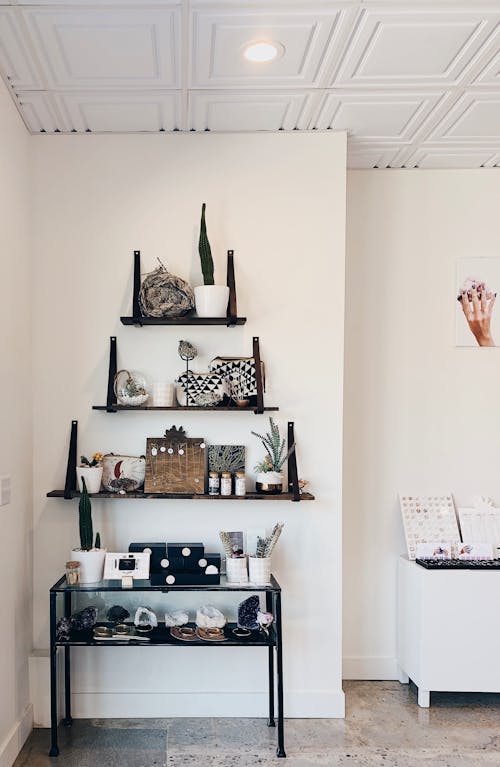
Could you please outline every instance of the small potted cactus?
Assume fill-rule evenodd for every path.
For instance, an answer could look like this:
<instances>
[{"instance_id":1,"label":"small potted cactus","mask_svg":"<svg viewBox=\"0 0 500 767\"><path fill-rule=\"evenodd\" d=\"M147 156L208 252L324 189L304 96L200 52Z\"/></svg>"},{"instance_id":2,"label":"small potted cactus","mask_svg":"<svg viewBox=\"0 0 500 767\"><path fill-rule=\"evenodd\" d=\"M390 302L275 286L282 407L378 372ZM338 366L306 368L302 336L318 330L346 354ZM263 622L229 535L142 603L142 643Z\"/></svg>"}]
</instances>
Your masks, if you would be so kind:
<instances>
[{"instance_id":1,"label":"small potted cactus","mask_svg":"<svg viewBox=\"0 0 500 767\"><path fill-rule=\"evenodd\" d=\"M80 548L72 550L70 556L71 560L80 562L80 575L79 580L81 584L95 583L101 581L103 577L105 553L105 549L101 549L100 536L99 532L96 535L94 544L91 507L91 503L87 489L85 478L82 478L82 491L79 503L79 518Z\"/></svg>"},{"instance_id":2,"label":"small potted cactus","mask_svg":"<svg viewBox=\"0 0 500 767\"><path fill-rule=\"evenodd\" d=\"M226 315L229 297L229 289L227 286L214 284L214 265L210 245L207 234L205 215L206 204L202 203L199 243L199 252L204 283L205 284L194 288L196 312L199 317L225 317Z\"/></svg>"},{"instance_id":3,"label":"small potted cactus","mask_svg":"<svg viewBox=\"0 0 500 767\"><path fill-rule=\"evenodd\" d=\"M83 490L83 486L82 479L85 479L87 490L90 494L94 494L100 492L103 469L102 462L103 454L99 453L95 453L90 460L85 456L81 456L80 461L80 465L76 467L76 472L78 488L80 494Z\"/></svg>"}]
</instances>

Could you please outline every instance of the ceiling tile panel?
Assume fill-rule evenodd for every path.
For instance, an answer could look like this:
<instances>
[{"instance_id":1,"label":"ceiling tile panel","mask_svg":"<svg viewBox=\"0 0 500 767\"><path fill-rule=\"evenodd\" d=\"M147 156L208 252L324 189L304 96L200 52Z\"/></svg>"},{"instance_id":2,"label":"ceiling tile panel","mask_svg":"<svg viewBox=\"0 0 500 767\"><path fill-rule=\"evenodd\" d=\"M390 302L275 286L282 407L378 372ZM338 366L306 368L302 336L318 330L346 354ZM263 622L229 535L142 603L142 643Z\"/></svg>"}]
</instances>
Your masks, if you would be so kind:
<instances>
[{"instance_id":1,"label":"ceiling tile panel","mask_svg":"<svg viewBox=\"0 0 500 767\"><path fill-rule=\"evenodd\" d=\"M379 168L385 168L390 167L397 150L386 147L376 147L360 146L352 143L348 145L347 162L348 169Z\"/></svg>"},{"instance_id":2,"label":"ceiling tile panel","mask_svg":"<svg viewBox=\"0 0 500 767\"><path fill-rule=\"evenodd\" d=\"M48 94L38 91L31 92L27 91L22 93L18 103L23 118L30 132L35 133L45 132L50 133L66 130L67 127L57 113L51 98Z\"/></svg>"},{"instance_id":3,"label":"ceiling tile panel","mask_svg":"<svg viewBox=\"0 0 500 767\"><path fill-rule=\"evenodd\" d=\"M493 58L481 72L474 81L474 83L479 85L500 87L500 49ZM500 47L500 31L498 32L496 43L497 41L497 48Z\"/></svg>"},{"instance_id":4,"label":"ceiling tile panel","mask_svg":"<svg viewBox=\"0 0 500 767\"><path fill-rule=\"evenodd\" d=\"M59 9L31 8L24 11L38 55L45 65L50 87L54 89L103 89L148 87L153 88L177 88L179 81L178 49L179 45L179 10L171 8L152 8L140 10L104 8L69 8Z\"/></svg>"},{"instance_id":5,"label":"ceiling tile panel","mask_svg":"<svg viewBox=\"0 0 500 767\"><path fill-rule=\"evenodd\" d=\"M308 96L304 94L251 94L192 92L190 96L190 128L200 131L204 130L219 131L265 131L292 130L301 125L301 116L307 106Z\"/></svg>"},{"instance_id":6,"label":"ceiling tile panel","mask_svg":"<svg viewBox=\"0 0 500 767\"><path fill-rule=\"evenodd\" d=\"M346 130L350 137L369 142L410 142L441 97L440 94L426 94L414 92L397 93L377 92L364 92L346 93L338 91L327 95L313 127L320 129Z\"/></svg>"},{"instance_id":7,"label":"ceiling tile panel","mask_svg":"<svg viewBox=\"0 0 500 767\"><path fill-rule=\"evenodd\" d=\"M416 150L405 163L405 167L432 168L478 168L491 165L495 158L495 151L486 149L480 150L474 148L460 147L428 147L424 146Z\"/></svg>"},{"instance_id":8,"label":"ceiling tile panel","mask_svg":"<svg viewBox=\"0 0 500 767\"><path fill-rule=\"evenodd\" d=\"M180 112L180 96L179 92L159 93L153 91L137 92L128 92L106 93L101 92L88 94L71 92L59 93L55 97L61 111L64 115L70 130L81 132L147 132L170 131L179 128Z\"/></svg>"},{"instance_id":9,"label":"ceiling tile panel","mask_svg":"<svg viewBox=\"0 0 500 767\"><path fill-rule=\"evenodd\" d=\"M429 136L430 141L438 141L481 144L492 146L500 146L500 92L466 92L446 114Z\"/></svg>"},{"instance_id":10,"label":"ceiling tile panel","mask_svg":"<svg viewBox=\"0 0 500 767\"><path fill-rule=\"evenodd\" d=\"M462 9L436 10L432 7L415 9L402 6L397 9L364 9L359 19L357 28L335 82L336 85L365 86L369 84L381 87L390 85L433 84L439 85L457 83L468 73L472 60L488 40L498 22L498 13L491 11L483 14Z\"/></svg>"},{"instance_id":11,"label":"ceiling tile panel","mask_svg":"<svg viewBox=\"0 0 500 767\"><path fill-rule=\"evenodd\" d=\"M17 12L15 8L0 7L0 67L3 77L16 91L22 88L29 90L42 89L42 81L36 70L36 65L25 43Z\"/></svg>"},{"instance_id":12,"label":"ceiling tile panel","mask_svg":"<svg viewBox=\"0 0 500 767\"><path fill-rule=\"evenodd\" d=\"M295 12L267 13L263 11L252 13L234 10L230 13L195 11L192 18L192 37L193 85L197 88L253 88L257 86L273 88L290 87L315 87L321 66L325 63L329 42L338 35L343 14L341 10L327 11L323 10L314 14ZM247 61L243 54L246 44L263 40L277 43L280 53L272 62L258 63Z\"/></svg>"}]
</instances>

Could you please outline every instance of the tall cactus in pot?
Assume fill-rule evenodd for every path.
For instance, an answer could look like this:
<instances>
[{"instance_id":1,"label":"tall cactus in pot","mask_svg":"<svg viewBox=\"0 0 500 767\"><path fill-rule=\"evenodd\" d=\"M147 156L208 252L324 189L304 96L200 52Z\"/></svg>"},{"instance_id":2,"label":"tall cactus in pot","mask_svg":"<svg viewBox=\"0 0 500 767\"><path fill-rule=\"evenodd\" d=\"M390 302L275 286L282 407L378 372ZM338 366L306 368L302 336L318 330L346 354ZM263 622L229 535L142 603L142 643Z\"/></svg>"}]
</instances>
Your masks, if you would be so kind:
<instances>
[{"instance_id":1,"label":"tall cactus in pot","mask_svg":"<svg viewBox=\"0 0 500 767\"><path fill-rule=\"evenodd\" d=\"M83 489L81 495L79 503L79 521L80 543L82 551L91 551L93 544L93 530L91 508L91 503L84 478L82 478Z\"/></svg>"}]
</instances>

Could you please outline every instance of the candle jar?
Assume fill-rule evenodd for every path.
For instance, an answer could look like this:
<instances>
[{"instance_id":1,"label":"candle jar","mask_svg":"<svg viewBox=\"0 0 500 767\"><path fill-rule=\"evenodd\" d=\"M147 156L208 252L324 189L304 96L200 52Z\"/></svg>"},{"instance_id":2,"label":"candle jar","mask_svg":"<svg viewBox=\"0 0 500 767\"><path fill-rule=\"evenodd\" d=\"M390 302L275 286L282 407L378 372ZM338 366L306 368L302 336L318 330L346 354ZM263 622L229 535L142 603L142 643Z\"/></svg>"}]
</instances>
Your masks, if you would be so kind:
<instances>
[{"instance_id":1,"label":"candle jar","mask_svg":"<svg viewBox=\"0 0 500 767\"><path fill-rule=\"evenodd\" d=\"M235 472L235 496L245 496L246 492L246 478L244 472Z\"/></svg>"},{"instance_id":2,"label":"candle jar","mask_svg":"<svg viewBox=\"0 0 500 767\"><path fill-rule=\"evenodd\" d=\"M220 489L220 480L218 472L209 472L209 495L219 495Z\"/></svg>"},{"instance_id":3,"label":"candle jar","mask_svg":"<svg viewBox=\"0 0 500 767\"><path fill-rule=\"evenodd\" d=\"M80 580L80 561L68 561L66 564L66 581L68 585L78 585Z\"/></svg>"}]
</instances>

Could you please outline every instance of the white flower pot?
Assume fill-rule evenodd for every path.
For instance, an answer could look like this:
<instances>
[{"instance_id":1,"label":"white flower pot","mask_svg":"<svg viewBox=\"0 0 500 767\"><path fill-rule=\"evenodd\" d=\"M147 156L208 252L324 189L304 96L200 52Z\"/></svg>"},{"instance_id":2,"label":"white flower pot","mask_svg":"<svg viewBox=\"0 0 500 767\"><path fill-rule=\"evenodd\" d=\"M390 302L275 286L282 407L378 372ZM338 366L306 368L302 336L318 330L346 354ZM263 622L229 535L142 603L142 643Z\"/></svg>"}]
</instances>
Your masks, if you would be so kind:
<instances>
[{"instance_id":1,"label":"white flower pot","mask_svg":"<svg viewBox=\"0 0 500 767\"><path fill-rule=\"evenodd\" d=\"M104 572L104 565L106 549L93 549L89 551L84 551L80 549L75 549L71 551L70 560L77 561L80 563L80 573L79 582L82 584L96 583L102 581Z\"/></svg>"},{"instance_id":2,"label":"white flower pot","mask_svg":"<svg viewBox=\"0 0 500 767\"><path fill-rule=\"evenodd\" d=\"M100 491L103 468L102 466L89 467L85 466L77 466L76 469L77 483L79 492L83 492L82 476L85 480L85 483L89 494L97 493Z\"/></svg>"},{"instance_id":3,"label":"white flower pot","mask_svg":"<svg viewBox=\"0 0 500 767\"><path fill-rule=\"evenodd\" d=\"M270 583L271 573L271 557L249 557L249 582L256 585L266 585Z\"/></svg>"},{"instance_id":4,"label":"white flower pot","mask_svg":"<svg viewBox=\"0 0 500 767\"><path fill-rule=\"evenodd\" d=\"M259 472L256 477L256 492L264 494L278 494L283 491L284 477L282 473L271 471L266 472Z\"/></svg>"},{"instance_id":5,"label":"white flower pot","mask_svg":"<svg viewBox=\"0 0 500 767\"><path fill-rule=\"evenodd\" d=\"M226 317L227 309L229 298L229 287L218 285L204 285L194 288L196 312L199 317Z\"/></svg>"},{"instance_id":6,"label":"white flower pot","mask_svg":"<svg viewBox=\"0 0 500 767\"><path fill-rule=\"evenodd\" d=\"M247 559L246 557L230 557L226 558L226 575L228 583L236 583L243 584L248 582Z\"/></svg>"}]
</instances>

